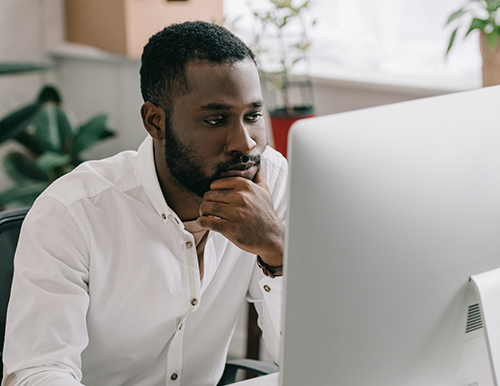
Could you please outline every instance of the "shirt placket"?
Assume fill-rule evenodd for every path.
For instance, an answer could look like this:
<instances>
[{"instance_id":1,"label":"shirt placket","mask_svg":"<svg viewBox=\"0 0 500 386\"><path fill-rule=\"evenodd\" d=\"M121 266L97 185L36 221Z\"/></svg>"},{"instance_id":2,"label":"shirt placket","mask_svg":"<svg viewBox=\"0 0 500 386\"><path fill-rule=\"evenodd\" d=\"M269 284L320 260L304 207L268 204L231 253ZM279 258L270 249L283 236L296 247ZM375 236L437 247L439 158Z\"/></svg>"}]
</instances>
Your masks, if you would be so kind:
<instances>
[{"instance_id":1,"label":"shirt placket","mask_svg":"<svg viewBox=\"0 0 500 386\"><path fill-rule=\"evenodd\" d=\"M171 220L177 225L183 240L182 252L186 266L187 286L189 303L188 310L178 321L177 328L170 344L167 360L166 386L172 386L180 385L182 380L183 360L184 334L186 326L186 322L190 314L196 311L200 305L200 282L198 262L194 238L190 233L184 230L179 219L172 215Z\"/></svg>"}]
</instances>

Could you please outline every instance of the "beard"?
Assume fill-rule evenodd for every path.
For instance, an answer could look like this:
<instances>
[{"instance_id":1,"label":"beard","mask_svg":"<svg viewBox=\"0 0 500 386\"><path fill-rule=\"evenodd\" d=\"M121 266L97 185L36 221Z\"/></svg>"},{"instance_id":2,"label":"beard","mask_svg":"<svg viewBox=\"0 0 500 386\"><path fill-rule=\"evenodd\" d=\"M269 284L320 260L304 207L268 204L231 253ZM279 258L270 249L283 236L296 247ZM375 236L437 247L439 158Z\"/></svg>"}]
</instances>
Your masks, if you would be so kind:
<instances>
[{"instance_id":1,"label":"beard","mask_svg":"<svg viewBox=\"0 0 500 386\"><path fill-rule=\"evenodd\" d=\"M252 163L259 169L261 162L261 155L254 156L238 154L228 161L217 163L212 168L213 173L209 176L204 172L203 165L206 165L206 161L199 155L192 145L184 144L176 137L168 120L165 126L165 132L164 153L167 166L171 174L179 186L187 192L202 198L206 192L210 190L210 186L213 181L219 178L221 174L238 165Z\"/></svg>"}]
</instances>

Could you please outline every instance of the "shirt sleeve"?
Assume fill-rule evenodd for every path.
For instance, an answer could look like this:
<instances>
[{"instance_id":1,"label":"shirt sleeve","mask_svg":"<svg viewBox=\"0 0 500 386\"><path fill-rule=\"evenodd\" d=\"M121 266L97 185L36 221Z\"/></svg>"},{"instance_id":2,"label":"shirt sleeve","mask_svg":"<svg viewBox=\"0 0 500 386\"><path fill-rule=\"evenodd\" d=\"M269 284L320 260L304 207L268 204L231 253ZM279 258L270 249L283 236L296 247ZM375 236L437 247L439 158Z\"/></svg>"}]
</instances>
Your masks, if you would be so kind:
<instances>
[{"instance_id":1,"label":"shirt sleeve","mask_svg":"<svg viewBox=\"0 0 500 386\"><path fill-rule=\"evenodd\" d=\"M88 250L84 235L71 213L61 204L48 196L37 201L28 214L23 224L14 263L14 276L7 316L6 334L3 357L4 361L4 375L3 386L21 385L26 386L44 385L59 386L81 385L81 353L88 344L88 337L85 319L89 304L88 287Z\"/></svg>"},{"instance_id":2,"label":"shirt sleeve","mask_svg":"<svg viewBox=\"0 0 500 386\"><path fill-rule=\"evenodd\" d=\"M258 313L258 327L262 330L262 334L267 350L275 362L280 365L280 346L282 326L281 320L282 316L282 277L271 278L263 275L259 267L256 265L251 285L247 296L247 300L253 303Z\"/></svg>"},{"instance_id":3,"label":"shirt sleeve","mask_svg":"<svg viewBox=\"0 0 500 386\"><path fill-rule=\"evenodd\" d=\"M258 324L263 334L263 338L268 351L276 363L280 363L279 352L280 354L280 344L282 332L282 313L283 291L283 277L270 278L264 275L259 267L255 265L254 271L247 297L247 301L253 302L258 313ZM275 154L273 158L266 166L267 179L276 212L282 221L285 222L287 205L287 188L288 166L286 159L271 149L267 149Z\"/></svg>"}]
</instances>

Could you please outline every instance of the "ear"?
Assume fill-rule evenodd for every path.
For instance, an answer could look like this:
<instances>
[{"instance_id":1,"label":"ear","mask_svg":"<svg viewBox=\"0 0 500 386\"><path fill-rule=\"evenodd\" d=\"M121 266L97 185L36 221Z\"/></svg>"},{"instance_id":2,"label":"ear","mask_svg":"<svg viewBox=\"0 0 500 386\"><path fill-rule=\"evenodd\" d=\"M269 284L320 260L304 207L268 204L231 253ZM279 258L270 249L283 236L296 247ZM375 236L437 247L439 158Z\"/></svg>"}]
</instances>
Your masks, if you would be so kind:
<instances>
[{"instance_id":1,"label":"ear","mask_svg":"<svg viewBox=\"0 0 500 386\"><path fill-rule=\"evenodd\" d=\"M165 114L163 109L148 101L143 104L140 111L144 127L148 132L151 137L156 140L162 140L164 136L165 122Z\"/></svg>"}]
</instances>

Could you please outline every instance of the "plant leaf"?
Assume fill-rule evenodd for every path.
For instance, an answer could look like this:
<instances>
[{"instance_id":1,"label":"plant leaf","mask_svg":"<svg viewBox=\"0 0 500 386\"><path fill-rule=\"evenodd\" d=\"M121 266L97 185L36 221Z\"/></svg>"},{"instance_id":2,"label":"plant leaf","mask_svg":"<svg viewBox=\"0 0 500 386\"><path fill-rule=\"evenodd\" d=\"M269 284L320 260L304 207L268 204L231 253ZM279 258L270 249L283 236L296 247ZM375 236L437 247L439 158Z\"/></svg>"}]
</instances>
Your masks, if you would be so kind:
<instances>
[{"instance_id":1,"label":"plant leaf","mask_svg":"<svg viewBox=\"0 0 500 386\"><path fill-rule=\"evenodd\" d=\"M304 52L308 50L310 48L311 44L311 42L309 41L302 41L293 45L293 47L299 50Z\"/></svg>"},{"instance_id":2,"label":"plant leaf","mask_svg":"<svg viewBox=\"0 0 500 386\"><path fill-rule=\"evenodd\" d=\"M40 147L38 142L34 136L30 134L26 131L22 131L13 138L32 152L37 155L40 155L43 151Z\"/></svg>"},{"instance_id":3,"label":"plant leaf","mask_svg":"<svg viewBox=\"0 0 500 386\"><path fill-rule=\"evenodd\" d=\"M310 0L306 0L302 5L297 8L299 9L308 8L310 5Z\"/></svg>"},{"instance_id":4,"label":"plant leaf","mask_svg":"<svg viewBox=\"0 0 500 386\"><path fill-rule=\"evenodd\" d=\"M106 129L101 132L100 140L102 140L110 138L115 136L117 134L113 131L108 129Z\"/></svg>"},{"instance_id":5,"label":"plant leaf","mask_svg":"<svg viewBox=\"0 0 500 386\"><path fill-rule=\"evenodd\" d=\"M59 92L56 87L49 85L45 85L41 90L38 95L37 100L42 103L51 102L52 102L59 106L61 104L62 100L61 94Z\"/></svg>"},{"instance_id":6,"label":"plant leaf","mask_svg":"<svg viewBox=\"0 0 500 386\"><path fill-rule=\"evenodd\" d=\"M74 138L73 144L72 153L76 155L76 154L89 148L102 139L114 136L115 133L109 130L107 124L108 114L98 114L90 119L80 127L80 131Z\"/></svg>"},{"instance_id":7,"label":"plant leaf","mask_svg":"<svg viewBox=\"0 0 500 386\"><path fill-rule=\"evenodd\" d=\"M53 68L53 66L37 64L21 63L0 63L0 75L17 74L31 72L43 71L48 70Z\"/></svg>"},{"instance_id":8,"label":"plant leaf","mask_svg":"<svg viewBox=\"0 0 500 386\"><path fill-rule=\"evenodd\" d=\"M491 11L493 11L499 8L500 5L498 1L496 0L485 0L487 4L487 9Z\"/></svg>"},{"instance_id":9,"label":"plant leaf","mask_svg":"<svg viewBox=\"0 0 500 386\"><path fill-rule=\"evenodd\" d=\"M6 191L0 193L0 205L6 205L4 204L15 202L27 206L32 204L36 198L49 184L49 182L31 181L25 181L25 182Z\"/></svg>"},{"instance_id":10,"label":"plant leaf","mask_svg":"<svg viewBox=\"0 0 500 386\"><path fill-rule=\"evenodd\" d=\"M59 134L59 138L61 146L61 150L68 153L71 145L72 139L74 136L74 131L71 123L66 113L62 109L58 108L56 109L57 117L57 123Z\"/></svg>"},{"instance_id":11,"label":"plant leaf","mask_svg":"<svg viewBox=\"0 0 500 386\"><path fill-rule=\"evenodd\" d=\"M27 180L49 181L48 175L37 167L35 161L31 158L22 153L16 152L11 152L5 156L3 161L6 173L15 181L20 182Z\"/></svg>"},{"instance_id":12,"label":"plant leaf","mask_svg":"<svg viewBox=\"0 0 500 386\"><path fill-rule=\"evenodd\" d=\"M4 142L4 141L15 136L24 130L37 114L42 106L39 102L34 102L15 111L11 113L5 117L0 121L0 143Z\"/></svg>"},{"instance_id":13,"label":"plant leaf","mask_svg":"<svg viewBox=\"0 0 500 386\"><path fill-rule=\"evenodd\" d=\"M465 7L462 8L452 13L449 17L445 25L447 25L457 19L461 17L468 12L465 8Z\"/></svg>"},{"instance_id":14,"label":"plant leaf","mask_svg":"<svg viewBox=\"0 0 500 386\"><path fill-rule=\"evenodd\" d=\"M496 48L499 40L499 31L498 29L494 29L491 33L485 35L486 41L489 48L493 50L494 49Z\"/></svg>"},{"instance_id":15,"label":"plant leaf","mask_svg":"<svg viewBox=\"0 0 500 386\"><path fill-rule=\"evenodd\" d=\"M71 158L69 154L63 154L51 151L46 151L41 156L37 158L36 163L37 167L41 170L45 171L63 166L69 163Z\"/></svg>"},{"instance_id":16,"label":"plant leaf","mask_svg":"<svg viewBox=\"0 0 500 386\"><path fill-rule=\"evenodd\" d=\"M39 143L42 150L47 151L60 151L62 146L59 133L57 115L57 111L58 107L52 103L46 103L34 119L35 127L35 135Z\"/></svg>"},{"instance_id":17,"label":"plant leaf","mask_svg":"<svg viewBox=\"0 0 500 386\"><path fill-rule=\"evenodd\" d=\"M477 18L474 18L471 22L469 29L465 35L466 38L472 31L476 29L483 30L488 23L488 21L486 20L481 19Z\"/></svg>"},{"instance_id":18,"label":"plant leaf","mask_svg":"<svg viewBox=\"0 0 500 386\"><path fill-rule=\"evenodd\" d=\"M450 37L450 38L446 53L445 55L449 55L448 54L452 47L455 40L458 29L458 26L452 33Z\"/></svg>"}]
</instances>

